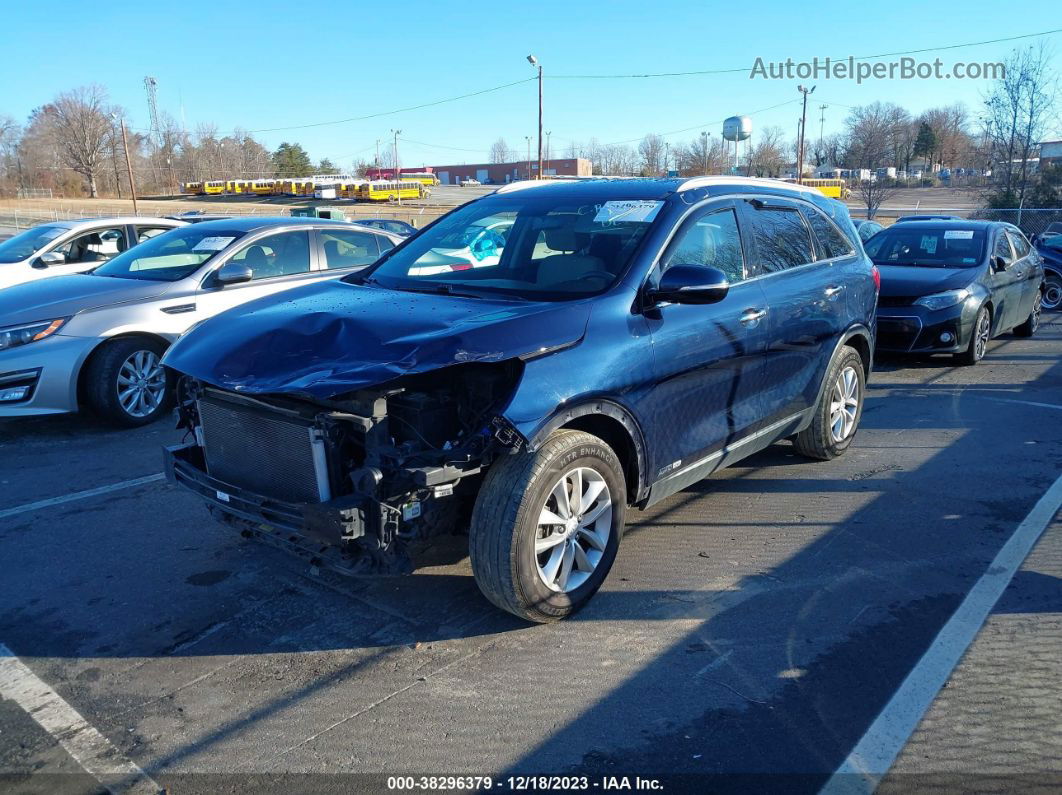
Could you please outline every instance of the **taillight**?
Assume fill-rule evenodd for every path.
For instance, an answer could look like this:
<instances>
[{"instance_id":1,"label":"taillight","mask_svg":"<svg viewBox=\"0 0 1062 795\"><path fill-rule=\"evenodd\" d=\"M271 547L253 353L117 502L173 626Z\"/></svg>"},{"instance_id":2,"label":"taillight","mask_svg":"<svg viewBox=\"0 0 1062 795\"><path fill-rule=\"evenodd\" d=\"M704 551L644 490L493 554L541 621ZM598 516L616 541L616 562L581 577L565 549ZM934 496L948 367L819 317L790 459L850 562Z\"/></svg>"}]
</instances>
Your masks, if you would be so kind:
<instances>
[{"instance_id":1,"label":"taillight","mask_svg":"<svg viewBox=\"0 0 1062 795\"><path fill-rule=\"evenodd\" d=\"M881 278L879 269L876 265L872 265L872 274L876 292L880 292L881 282Z\"/></svg>"}]
</instances>

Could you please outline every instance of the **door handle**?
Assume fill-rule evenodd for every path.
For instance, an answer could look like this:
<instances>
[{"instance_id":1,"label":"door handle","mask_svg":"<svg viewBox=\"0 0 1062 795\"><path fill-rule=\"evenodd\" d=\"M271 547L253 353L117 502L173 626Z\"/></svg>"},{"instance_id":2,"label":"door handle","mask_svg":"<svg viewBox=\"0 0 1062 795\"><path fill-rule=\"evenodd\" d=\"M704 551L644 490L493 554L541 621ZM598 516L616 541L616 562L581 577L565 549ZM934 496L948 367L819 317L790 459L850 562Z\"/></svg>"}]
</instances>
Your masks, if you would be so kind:
<instances>
[{"instance_id":1,"label":"door handle","mask_svg":"<svg viewBox=\"0 0 1062 795\"><path fill-rule=\"evenodd\" d=\"M835 299L843 290L843 286L831 285L824 290L825 297L831 300Z\"/></svg>"},{"instance_id":2,"label":"door handle","mask_svg":"<svg viewBox=\"0 0 1062 795\"><path fill-rule=\"evenodd\" d=\"M748 326L755 325L767 315L767 311L763 309L747 309L741 316L740 321L742 324Z\"/></svg>"}]
</instances>

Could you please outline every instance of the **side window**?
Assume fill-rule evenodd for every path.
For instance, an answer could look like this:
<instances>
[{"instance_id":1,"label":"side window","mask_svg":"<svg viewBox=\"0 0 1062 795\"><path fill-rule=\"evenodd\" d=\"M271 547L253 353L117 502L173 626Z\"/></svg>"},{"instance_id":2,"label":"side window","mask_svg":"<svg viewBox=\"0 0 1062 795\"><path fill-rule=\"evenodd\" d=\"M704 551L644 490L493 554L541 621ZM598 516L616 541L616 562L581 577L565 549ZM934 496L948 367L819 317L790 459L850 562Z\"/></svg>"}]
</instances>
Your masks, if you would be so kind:
<instances>
[{"instance_id":1,"label":"side window","mask_svg":"<svg viewBox=\"0 0 1062 795\"><path fill-rule=\"evenodd\" d=\"M377 236L377 240L379 244L381 254L394 248L395 244L388 238L383 236Z\"/></svg>"},{"instance_id":2,"label":"side window","mask_svg":"<svg viewBox=\"0 0 1062 795\"><path fill-rule=\"evenodd\" d=\"M759 265L763 273L772 273L812 262L813 258L809 231L799 211L795 208L771 206L767 207L749 204L753 220L753 237L755 241Z\"/></svg>"},{"instance_id":3,"label":"side window","mask_svg":"<svg viewBox=\"0 0 1062 795\"><path fill-rule=\"evenodd\" d=\"M745 278L741 241L734 209L728 209L708 213L687 224L672 243L662 262L662 271L673 265L691 265L715 267L725 273L732 284Z\"/></svg>"},{"instance_id":4,"label":"side window","mask_svg":"<svg viewBox=\"0 0 1062 795\"><path fill-rule=\"evenodd\" d=\"M380 255L379 236L367 232L343 230L320 230L325 259L324 267L328 269L347 268L372 264Z\"/></svg>"},{"instance_id":5,"label":"side window","mask_svg":"<svg viewBox=\"0 0 1062 795\"><path fill-rule=\"evenodd\" d=\"M105 262L129 247L124 227L114 227L95 230L76 237L55 250L64 254L67 263Z\"/></svg>"},{"instance_id":6,"label":"side window","mask_svg":"<svg viewBox=\"0 0 1062 795\"><path fill-rule=\"evenodd\" d=\"M823 213L811 208L806 208L805 213L816 239L818 256L818 260L847 256L853 254L854 250L848 238Z\"/></svg>"},{"instance_id":7,"label":"side window","mask_svg":"<svg viewBox=\"0 0 1062 795\"><path fill-rule=\"evenodd\" d=\"M142 226L138 225L136 228L137 243L140 243L146 240L168 231L170 231L170 227L164 227Z\"/></svg>"},{"instance_id":8,"label":"side window","mask_svg":"<svg viewBox=\"0 0 1062 795\"><path fill-rule=\"evenodd\" d=\"M309 251L309 233L305 231L290 231L264 237L243 248L232 257L232 261L241 262L251 268L254 280L304 273L309 271L310 256Z\"/></svg>"},{"instance_id":9,"label":"side window","mask_svg":"<svg viewBox=\"0 0 1062 795\"><path fill-rule=\"evenodd\" d=\"M1023 234L1019 231L1007 229L1007 233L1014 250L1016 257L1020 259L1028 255L1031 249L1030 245Z\"/></svg>"},{"instance_id":10,"label":"side window","mask_svg":"<svg viewBox=\"0 0 1062 795\"><path fill-rule=\"evenodd\" d=\"M1007 264L1010 264L1014 259L1010 244L1004 230L1000 230L996 242L993 252L993 256L1002 257Z\"/></svg>"}]
</instances>

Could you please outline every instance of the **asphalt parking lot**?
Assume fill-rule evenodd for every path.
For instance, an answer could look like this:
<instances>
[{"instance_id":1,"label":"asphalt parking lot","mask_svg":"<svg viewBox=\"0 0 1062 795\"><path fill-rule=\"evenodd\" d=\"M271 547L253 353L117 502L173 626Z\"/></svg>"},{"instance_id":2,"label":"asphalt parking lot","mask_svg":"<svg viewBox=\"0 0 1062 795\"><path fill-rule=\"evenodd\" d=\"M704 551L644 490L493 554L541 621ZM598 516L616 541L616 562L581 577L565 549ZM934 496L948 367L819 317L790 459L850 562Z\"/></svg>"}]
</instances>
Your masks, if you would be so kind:
<instances>
[{"instance_id":1,"label":"asphalt parking lot","mask_svg":"<svg viewBox=\"0 0 1062 795\"><path fill-rule=\"evenodd\" d=\"M1059 476L1062 450L1062 316L1055 314L1032 340L1000 337L977 368L955 368L942 361L880 361L870 386L861 429L849 454L831 463L806 463L782 443L633 517L616 565L600 594L574 620L533 627L495 610L478 594L460 538L429 549L414 576L347 580L214 524L197 500L158 480L161 445L178 440L166 421L135 432L112 431L83 416L0 422L0 656L20 661L42 700L43 720L10 699L0 701L0 779L18 792L96 791L85 766L189 791L218 789L227 774L311 774L699 774L752 776L706 780L757 790L816 791L848 756L1003 546ZM888 783L903 788L908 774L1035 775L1062 767L1057 720L1031 721L1029 704L1059 703L1061 526L1054 523L900 758ZM1008 725L1021 737L1011 755L986 756L977 749ZM321 779L351 792L370 779ZM1033 666L1014 644L1036 646ZM86 723L62 728L73 713Z\"/></svg>"}]
</instances>

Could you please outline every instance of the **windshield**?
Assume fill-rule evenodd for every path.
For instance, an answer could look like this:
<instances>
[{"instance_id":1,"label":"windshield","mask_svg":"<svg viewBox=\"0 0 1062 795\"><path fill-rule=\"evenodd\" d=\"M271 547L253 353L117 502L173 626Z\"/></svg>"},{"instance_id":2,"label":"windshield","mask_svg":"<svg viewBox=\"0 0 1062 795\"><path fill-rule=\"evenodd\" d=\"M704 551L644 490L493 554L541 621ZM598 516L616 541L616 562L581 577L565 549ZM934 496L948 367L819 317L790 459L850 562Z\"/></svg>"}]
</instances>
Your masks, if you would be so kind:
<instances>
[{"instance_id":1,"label":"windshield","mask_svg":"<svg viewBox=\"0 0 1062 795\"><path fill-rule=\"evenodd\" d=\"M156 236L116 256L104 265L96 269L93 273L100 276L157 281L177 281L192 274L205 262L245 233L241 231L221 230L215 227L207 228L198 224L178 228Z\"/></svg>"},{"instance_id":2,"label":"windshield","mask_svg":"<svg viewBox=\"0 0 1062 795\"><path fill-rule=\"evenodd\" d=\"M638 200L589 203L546 196L537 196L529 195L499 196L473 202L455 211L409 240L403 247L381 261L367 276L350 278L401 290L450 292L468 295L492 293L534 300L567 300L601 292L617 282L664 202Z\"/></svg>"},{"instance_id":3,"label":"windshield","mask_svg":"<svg viewBox=\"0 0 1062 795\"><path fill-rule=\"evenodd\" d=\"M894 226L877 233L865 245L865 250L876 265L893 265L948 268L974 267L983 261L985 245L985 230L949 229L940 227L926 228L923 224L912 224Z\"/></svg>"},{"instance_id":4,"label":"windshield","mask_svg":"<svg viewBox=\"0 0 1062 795\"><path fill-rule=\"evenodd\" d=\"M68 231L68 227L56 225L42 225L24 231L0 243L0 263L8 264L24 260L34 255L43 248L51 241Z\"/></svg>"}]
</instances>

